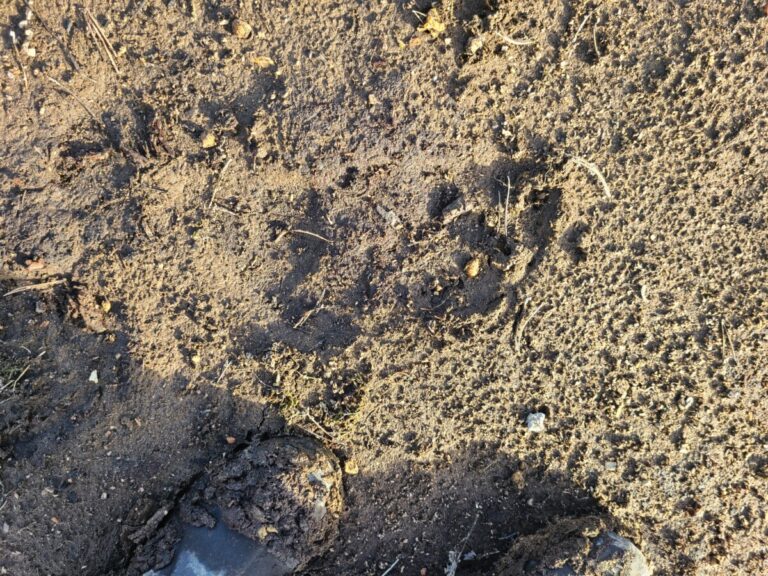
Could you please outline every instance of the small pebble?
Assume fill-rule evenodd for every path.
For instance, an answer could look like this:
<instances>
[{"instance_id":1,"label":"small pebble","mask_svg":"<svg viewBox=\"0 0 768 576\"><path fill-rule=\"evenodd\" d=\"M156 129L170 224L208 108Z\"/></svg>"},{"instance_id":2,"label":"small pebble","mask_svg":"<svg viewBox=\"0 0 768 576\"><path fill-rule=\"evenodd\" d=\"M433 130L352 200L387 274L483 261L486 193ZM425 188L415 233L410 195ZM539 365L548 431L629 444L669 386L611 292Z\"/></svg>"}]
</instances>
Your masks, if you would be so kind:
<instances>
[{"instance_id":1,"label":"small pebble","mask_svg":"<svg viewBox=\"0 0 768 576\"><path fill-rule=\"evenodd\" d=\"M215 147L217 143L217 140L214 134L210 132L205 132L201 139L201 143L203 148L208 149Z\"/></svg>"},{"instance_id":2,"label":"small pebble","mask_svg":"<svg viewBox=\"0 0 768 576\"><path fill-rule=\"evenodd\" d=\"M481 50L483 46L483 40L479 37L474 37L469 40L467 46L467 50L470 55L474 55Z\"/></svg>"},{"instance_id":3,"label":"small pebble","mask_svg":"<svg viewBox=\"0 0 768 576\"><path fill-rule=\"evenodd\" d=\"M464 270L465 274L470 278L474 278L478 276L481 268L481 263L478 257L473 258L465 265Z\"/></svg>"},{"instance_id":4,"label":"small pebble","mask_svg":"<svg viewBox=\"0 0 768 576\"><path fill-rule=\"evenodd\" d=\"M529 414L526 418L526 425L529 431L535 433L539 433L544 432L545 428L544 421L545 423L545 414L537 412Z\"/></svg>"},{"instance_id":5,"label":"small pebble","mask_svg":"<svg viewBox=\"0 0 768 576\"><path fill-rule=\"evenodd\" d=\"M93 383L97 383L99 382L97 370L93 370L90 374L89 379L89 381Z\"/></svg>"},{"instance_id":6,"label":"small pebble","mask_svg":"<svg viewBox=\"0 0 768 576\"><path fill-rule=\"evenodd\" d=\"M359 468L357 464L354 460L349 460L344 464L345 473L349 475L357 475L359 472Z\"/></svg>"},{"instance_id":7,"label":"small pebble","mask_svg":"<svg viewBox=\"0 0 768 576\"><path fill-rule=\"evenodd\" d=\"M246 39L250 37L253 33L253 29L251 25L244 21L239 19L235 19L232 24L232 33L238 38L242 39Z\"/></svg>"}]
</instances>

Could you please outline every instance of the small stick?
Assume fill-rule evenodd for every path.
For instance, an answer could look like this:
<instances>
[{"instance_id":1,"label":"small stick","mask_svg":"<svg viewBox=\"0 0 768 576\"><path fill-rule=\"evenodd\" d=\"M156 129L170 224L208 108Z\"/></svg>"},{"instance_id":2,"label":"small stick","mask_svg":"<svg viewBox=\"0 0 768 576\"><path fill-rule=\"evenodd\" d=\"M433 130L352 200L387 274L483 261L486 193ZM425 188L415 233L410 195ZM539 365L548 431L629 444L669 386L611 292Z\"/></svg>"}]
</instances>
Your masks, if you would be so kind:
<instances>
[{"instance_id":1,"label":"small stick","mask_svg":"<svg viewBox=\"0 0 768 576\"><path fill-rule=\"evenodd\" d=\"M31 366L31 364L28 364L14 381L6 384L0 388L0 392L3 392L6 388L12 387L15 391L15 386L20 382Z\"/></svg>"},{"instance_id":2,"label":"small stick","mask_svg":"<svg viewBox=\"0 0 768 576\"><path fill-rule=\"evenodd\" d=\"M295 228L288 230L295 233L303 234L323 241L330 244L333 244L333 241L318 234L304 230Z\"/></svg>"},{"instance_id":3,"label":"small stick","mask_svg":"<svg viewBox=\"0 0 768 576\"><path fill-rule=\"evenodd\" d=\"M478 510L473 523L465 537L463 538L460 549L449 563L445 570L446 576L455 576L456 573L462 560L462 556L467 543L475 528L479 519L480 513Z\"/></svg>"},{"instance_id":4,"label":"small stick","mask_svg":"<svg viewBox=\"0 0 768 576\"><path fill-rule=\"evenodd\" d=\"M324 289L319 298L317 302L313 308L305 312L299 320L294 324L293 329L297 329L301 327L312 315L321 309L320 305L324 298L326 294L326 289Z\"/></svg>"},{"instance_id":5,"label":"small stick","mask_svg":"<svg viewBox=\"0 0 768 576\"><path fill-rule=\"evenodd\" d=\"M227 159L227 160L218 174L217 179L213 186L211 196L208 207L209 209L213 206L215 199L218 185L220 182L223 174L227 169L231 163L231 159Z\"/></svg>"},{"instance_id":6,"label":"small stick","mask_svg":"<svg viewBox=\"0 0 768 576\"><path fill-rule=\"evenodd\" d=\"M318 429L328 436L332 440L336 440L333 434L327 430L321 425L317 421L308 411L304 411L304 415L312 422L318 427Z\"/></svg>"},{"instance_id":7,"label":"small stick","mask_svg":"<svg viewBox=\"0 0 768 576\"><path fill-rule=\"evenodd\" d=\"M13 295L27 291L36 290L43 290L47 288L62 284L68 282L65 278L26 286L19 287L8 292L3 295L5 297Z\"/></svg>"},{"instance_id":8,"label":"small stick","mask_svg":"<svg viewBox=\"0 0 768 576\"><path fill-rule=\"evenodd\" d=\"M103 44L110 63L117 74L120 75L120 71L117 65L116 60L117 56L108 39L95 18L88 9L84 6L83 11L86 17L86 21L93 29L95 34Z\"/></svg>"},{"instance_id":9,"label":"small stick","mask_svg":"<svg viewBox=\"0 0 768 576\"><path fill-rule=\"evenodd\" d=\"M400 561L400 557L397 557L395 561L383 572L381 576L386 576L397 566Z\"/></svg>"},{"instance_id":10,"label":"small stick","mask_svg":"<svg viewBox=\"0 0 768 576\"><path fill-rule=\"evenodd\" d=\"M506 196L505 205L504 226L505 238L508 237L508 214L509 202L511 187L511 182L508 174L506 177Z\"/></svg>"},{"instance_id":11,"label":"small stick","mask_svg":"<svg viewBox=\"0 0 768 576\"><path fill-rule=\"evenodd\" d=\"M241 216L241 213L236 212L225 207L220 204L217 203L213 205L214 209L222 211L234 216Z\"/></svg>"},{"instance_id":12,"label":"small stick","mask_svg":"<svg viewBox=\"0 0 768 576\"><path fill-rule=\"evenodd\" d=\"M229 360L227 360L224 365L221 372L214 385L214 386L218 386L218 385L224 376L230 364Z\"/></svg>"},{"instance_id":13,"label":"small stick","mask_svg":"<svg viewBox=\"0 0 768 576\"><path fill-rule=\"evenodd\" d=\"M578 38L578 36L581 31L591 16L592 16L593 12L590 12L585 16L577 30L572 41L574 45Z\"/></svg>"},{"instance_id":14,"label":"small stick","mask_svg":"<svg viewBox=\"0 0 768 576\"><path fill-rule=\"evenodd\" d=\"M528 38L516 39L498 32L495 34L504 41L512 45L519 46L525 46L535 44L535 40L530 39Z\"/></svg>"},{"instance_id":15,"label":"small stick","mask_svg":"<svg viewBox=\"0 0 768 576\"><path fill-rule=\"evenodd\" d=\"M595 12L596 16L595 23L593 27L593 39L595 51L598 58L600 58L602 55L599 49L596 32L596 29L599 22L599 18Z\"/></svg>"},{"instance_id":16,"label":"small stick","mask_svg":"<svg viewBox=\"0 0 768 576\"><path fill-rule=\"evenodd\" d=\"M605 194L609 199L613 199L610 188L605 178L596 165L580 157L572 156L571 160L578 165L588 170L591 174L597 178L604 190Z\"/></svg>"},{"instance_id":17,"label":"small stick","mask_svg":"<svg viewBox=\"0 0 768 576\"><path fill-rule=\"evenodd\" d=\"M544 306L545 302L542 302L521 322L520 328L516 335L515 342L515 347L516 351L519 351L521 342L525 329L530 321L540 310Z\"/></svg>"},{"instance_id":18,"label":"small stick","mask_svg":"<svg viewBox=\"0 0 768 576\"><path fill-rule=\"evenodd\" d=\"M106 133L106 129L96 116L83 100L65 86L55 79L43 73L44 77L65 93L70 96L85 110L104 133Z\"/></svg>"}]
</instances>

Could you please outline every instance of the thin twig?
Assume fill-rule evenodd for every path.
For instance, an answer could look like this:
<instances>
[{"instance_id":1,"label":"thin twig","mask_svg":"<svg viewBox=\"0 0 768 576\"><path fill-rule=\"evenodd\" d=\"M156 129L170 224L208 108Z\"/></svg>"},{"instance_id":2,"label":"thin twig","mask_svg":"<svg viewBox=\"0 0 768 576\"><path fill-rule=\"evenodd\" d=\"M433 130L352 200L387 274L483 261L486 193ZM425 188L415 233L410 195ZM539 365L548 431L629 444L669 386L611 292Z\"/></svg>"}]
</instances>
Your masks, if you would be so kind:
<instances>
[{"instance_id":1,"label":"thin twig","mask_svg":"<svg viewBox=\"0 0 768 576\"><path fill-rule=\"evenodd\" d=\"M322 432L329 438L334 441L335 439L334 435L323 427L308 411L304 411L304 415L313 423L316 425L318 429Z\"/></svg>"},{"instance_id":2,"label":"thin twig","mask_svg":"<svg viewBox=\"0 0 768 576\"><path fill-rule=\"evenodd\" d=\"M593 40L594 44L595 52L599 59L602 55L598 46L597 33L597 26L599 22L599 16L595 13L596 16L595 21L593 28Z\"/></svg>"},{"instance_id":3,"label":"thin twig","mask_svg":"<svg viewBox=\"0 0 768 576\"><path fill-rule=\"evenodd\" d=\"M3 295L5 297L31 290L41 290L58 285L68 282L66 279L60 279L16 288L8 292Z\"/></svg>"},{"instance_id":4,"label":"thin twig","mask_svg":"<svg viewBox=\"0 0 768 576\"><path fill-rule=\"evenodd\" d=\"M454 556L449 560L449 564L445 571L446 576L455 576L457 570L462 560L462 556L467 543L475 528L479 519L480 513L478 510L473 523L468 532L462 540L461 547L458 552L453 551Z\"/></svg>"},{"instance_id":5,"label":"thin twig","mask_svg":"<svg viewBox=\"0 0 768 576\"><path fill-rule=\"evenodd\" d=\"M520 328L516 335L515 340L515 347L516 351L519 351L522 339L525 329L530 321L540 310L546 302L541 302L531 313L531 314L525 317L520 326Z\"/></svg>"},{"instance_id":6,"label":"thin twig","mask_svg":"<svg viewBox=\"0 0 768 576\"><path fill-rule=\"evenodd\" d=\"M610 188L606 179L596 165L580 157L575 156L571 156L571 160L576 164L588 170L591 174L597 178L604 190L605 194L609 199L613 199Z\"/></svg>"},{"instance_id":7,"label":"thin twig","mask_svg":"<svg viewBox=\"0 0 768 576\"><path fill-rule=\"evenodd\" d=\"M231 215L240 217L242 214L225 207L218 203L213 204L214 209L222 211Z\"/></svg>"},{"instance_id":8,"label":"thin twig","mask_svg":"<svg viewBox=\"0 0 768 576\"><path fill-rule=\"evenodd\" d=\"M293 329L297 329L301 327L313 314L322 309L321 304L326 294L326 289L324 289L319 298L317 302L313 308L305 312L299 320L294 324Z\"/></svg>"},{"instance_id":9,"label":"thin twig","mask_svg":"<svg viewBox=\"0 0 768 576\"><path fill-rule=\"evenodd\" d=\"M293 228L288 231L293 233L303 234L323 241L330 244L333 244L333 241L318 234L309 231Z\"/></svg>"},{"instance_id":10,"label":"thin twig","mask_svg":"<svg viewBox=\"0 0 768 576\"><path fill-rule=\"evenodd\" d=\"M230 364L230 360L226 360L221 372L214 385L214 386L218 386L218 385L223 378Z\"/></svg>"},{"instance_id":11,"label":"thin twig","mask_svg":"<svg viewBox=\"0 0 768 576\"><path fill-rule=\"evenodd\" d=\"M108 57L110 63L117 74L120 75L120 71L117 65L116 60L117 57L115 52L105 34L95 18L88 9L87 7L83 7L83 11L85 15L87 24L89 24L93 29L95 34L103 45Z\"/></svg>"},{"instance_id":12,"label":"thin twig","mask_svg":"<svg viewBox=\"0 0 768 576\"><path fill-rule=\"evenodd\" d=\"M531 45L535 44L535 40L527 38L517 39L511 37L501 33L497 32L496 31L496 35L504 41L512 45L519 46L524 46Z\"/></svg>"},{"instance_id":13,"label":"thin twig","mask_svg":"<svg viewBox=\"0 0 768 576\"><path fill-rule=\"evenodd\" d=\"M12 387L15 391L15 387L20 381L27 372L31 366L31 364L28 364L14 381L8 383L1 387L0 388L0 392L3 392L6 388Z\"/></svg>"},{"instance_id":14,"label":"thin twig","mask_svg":"<svg viewBox=\"0 0 768 576\"><path fill-rule=\"evenodd\" d=\"M576 32L572 41L573 44L575 44L578 38L578 36L581 31L593 13L593 11L587 14L582 21Z\"/></svg>"},{"instance_id":15,"label":"thin twig","mask_svg":"<svg viewBox=\"0 0 768 576\"><path fill-rule=\"evenodd\" d=\"M502 204L500 191L497 190L497 222L500 227L502 220L502 207L501 209Z\"/></svg>"},{"instance_id":16,"label":"thin twig","mask_svg":"<svg viewBox=\"0 0 768 576\"><path fill-rule=\"evenodd\" d=\"M508 236L508 225L509 205L509 201L511 189L511 182L508 174L506 177L506 193L504 221L504 230L505 238L509 237Z\"/></svg>"},{"instance_id":17,"label":"thin twig","mask_svg":"<svg viewBox=\"0 0 768 576\"><path fill-rule=\"evenodd\" d=\"M395 561L383 572L381 576L386 576L397 566L400 561L400 557L397 557Z\"/></svg>"},{"instance_id":18,"label":"thin twig","mask_svg":"<svg viewBox=\"0 0 768 576\"><path fill-rule=\"evenodd\" d=\"M218 186L220 182L223 174L227 169L231 163L231 159L227 159L226 163L224 164L222 168L217 175L217 179L212 188L211 196L208 207L210 210L213 205L215 200Z\"/></svg>"},{"instance_id":19,"label":"thin twig","mask_svg":"<svg viewBox=\"0 0 768 576\"><path fill-rule=\"evenodd\" d=\"M69 89L57 80L43 73L44 77L65 93L70 96L87 112L102 131L106 134L106 129L99 119L82 99Z\"/></svg>"}]
</instances>

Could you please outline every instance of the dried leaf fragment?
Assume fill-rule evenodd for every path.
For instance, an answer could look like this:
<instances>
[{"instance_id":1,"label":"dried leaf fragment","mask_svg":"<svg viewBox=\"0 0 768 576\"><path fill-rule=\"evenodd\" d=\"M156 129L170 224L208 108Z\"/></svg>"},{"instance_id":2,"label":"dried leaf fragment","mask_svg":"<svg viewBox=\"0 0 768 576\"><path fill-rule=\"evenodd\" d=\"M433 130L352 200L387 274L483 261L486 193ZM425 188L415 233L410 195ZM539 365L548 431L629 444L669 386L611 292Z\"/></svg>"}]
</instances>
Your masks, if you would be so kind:
<instances>
[{"instance_id":1,"label":"dried leaf fragment","mask_svg":"<svg viewBox=\"0 0 768 576\"><path fill-rule=\"evenodd\" d=\"M275 65L274 60L267 56L253 56L251 59L251 63L259 69L263 69L271 67Z\"/></svg>"},{"instance_id":2,"label":"dried leaf fragment","mask_svg":"<svg viewBox=\"0 0 768 576\"><path fill-rule=\"evenodd\" d=\"M217 143L216 137L212 132L207 132L202 136L201 141L202 147L205 149L209 149L215 147Z\"/></svg>"},{"instance_id":3,"label":"dried leaf fragment","mask_svg":"<svg viewBox=\"0 0 768 576\"><path fill-rule=\"evenodd\" d=\"M429 33L433 39L437 39L440 35L446 31L446 26L441 17L439 10L436 8L431 8L427 13L425 21L418 29L420 31Z\"/></svg>"}]
</instances>

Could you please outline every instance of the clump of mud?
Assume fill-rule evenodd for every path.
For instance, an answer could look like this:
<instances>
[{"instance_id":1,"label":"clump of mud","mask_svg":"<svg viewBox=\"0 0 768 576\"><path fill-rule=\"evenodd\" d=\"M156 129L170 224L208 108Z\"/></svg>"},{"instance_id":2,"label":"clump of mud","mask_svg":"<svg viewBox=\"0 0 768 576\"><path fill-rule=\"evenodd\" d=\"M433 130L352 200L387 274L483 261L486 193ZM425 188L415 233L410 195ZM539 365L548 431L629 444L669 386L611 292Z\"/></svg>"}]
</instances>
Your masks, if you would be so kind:
<instances>
[{"instance_id":1,"label":"clump of mud","mask_svg":"<svg viewBox=\"0 0 768 576\"><path fill-rule=\"evenodd\" d=\"M563 519L538 532L518 540L497 567L499 576L650 576L651 572L643 555L630 541L610 531L610 523L603 518L589 516L580 518Z\"/></svg>"},{"instance_id":2,"label":"clump of mud","mask_svg":"<svg viewBox=\"0 0 768 576\"><path fill-rule=\"evenodd\" d=\"M340 467L334 455L316 442L303 437L279 437L246 447L229 460L215 466L197 480L180 499L179 504L166 523L134 554L133 571L140 573L146 569L161 570L170 564L190 539L182 539L191 531L195 532L196 550L183 550L203 559L207 552L205 543L200 544L199 527L213 529L219 521L229 529L254 541L253 556L269 555L281 565L285 573L303 569L314 559L324 553L336 537L343 499ZM225 569L225 573L234 573L241 563L253 560L240 553L241 559L231 558L231 566L216 566Z\"/></svg>"}]
</instances>

